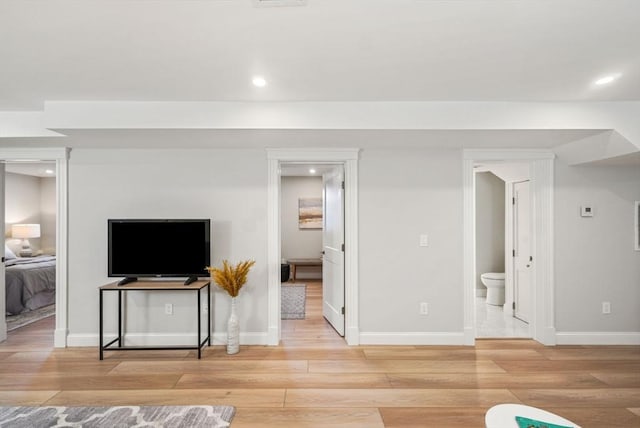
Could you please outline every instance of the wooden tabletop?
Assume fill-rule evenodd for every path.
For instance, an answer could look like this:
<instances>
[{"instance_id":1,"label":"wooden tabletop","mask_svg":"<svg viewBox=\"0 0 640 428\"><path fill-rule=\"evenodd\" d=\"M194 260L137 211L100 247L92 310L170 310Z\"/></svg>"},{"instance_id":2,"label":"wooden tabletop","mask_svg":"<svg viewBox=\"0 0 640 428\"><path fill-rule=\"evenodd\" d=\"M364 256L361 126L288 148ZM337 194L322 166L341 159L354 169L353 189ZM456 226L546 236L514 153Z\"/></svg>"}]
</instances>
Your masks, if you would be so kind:
<instances>
[{"instance_id":1,"label":"wooden tabletop","mask_svg":"<svg viewBox=\"0 0 640 428\"><path fill-rule=\"evenodd\" d=\"M208 280L198 280L188 285L184 285L184 281L137 281L125 284L126 285L119 286L117 282L110 283L99 287L99 289L112 290L187 290L191 289L194 290L201 289L209 285L210 281Z\"/></svg>"}]
</instances>

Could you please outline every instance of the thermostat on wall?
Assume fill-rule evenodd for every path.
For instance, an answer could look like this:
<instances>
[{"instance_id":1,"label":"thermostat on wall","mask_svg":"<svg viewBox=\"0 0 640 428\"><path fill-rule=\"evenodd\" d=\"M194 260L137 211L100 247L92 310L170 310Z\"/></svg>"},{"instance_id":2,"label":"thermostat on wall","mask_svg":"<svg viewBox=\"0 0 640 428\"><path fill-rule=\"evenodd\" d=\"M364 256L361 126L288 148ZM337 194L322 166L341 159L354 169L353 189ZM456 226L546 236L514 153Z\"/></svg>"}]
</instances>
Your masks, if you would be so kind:
<instances>
[{"instance_id":1,"label":"thermostat on wall","mask_svg":"<svg viewBox=\"0 0 640 428\"><path fill-rule=\"evenodd\" d=\"M593 217L593 211L594 211L592 206L588 205L589 206L582 206L581 209L581 216L584 217Z\"/></svg>"}]
</instances>

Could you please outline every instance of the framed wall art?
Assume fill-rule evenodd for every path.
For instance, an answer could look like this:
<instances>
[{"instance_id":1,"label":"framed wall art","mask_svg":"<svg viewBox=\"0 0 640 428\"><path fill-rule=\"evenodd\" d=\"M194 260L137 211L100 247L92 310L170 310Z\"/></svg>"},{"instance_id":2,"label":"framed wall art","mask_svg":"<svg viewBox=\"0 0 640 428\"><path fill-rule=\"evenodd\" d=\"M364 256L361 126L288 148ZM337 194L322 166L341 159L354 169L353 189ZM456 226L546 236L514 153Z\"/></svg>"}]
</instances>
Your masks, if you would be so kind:
<instances>
[{"instance_id":1,"label":"framed wall art","mask_svg":"<svg viewBox=\"0 0 640 428\"><path fill-rule=\"evenodd\" d=\"M323 217L322 198L299 198L299 211L298 215L299 219L299 229L322 229Z\"/></svg>"}]
</instances>

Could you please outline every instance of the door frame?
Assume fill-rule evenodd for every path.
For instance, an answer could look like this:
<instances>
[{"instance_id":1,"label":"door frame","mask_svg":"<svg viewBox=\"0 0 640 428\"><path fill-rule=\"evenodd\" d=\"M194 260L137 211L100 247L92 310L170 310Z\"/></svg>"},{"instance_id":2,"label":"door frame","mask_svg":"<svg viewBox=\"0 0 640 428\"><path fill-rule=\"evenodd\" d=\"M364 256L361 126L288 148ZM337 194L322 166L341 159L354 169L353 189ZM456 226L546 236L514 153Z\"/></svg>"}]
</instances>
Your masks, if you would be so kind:
<instances>
[{"instance_id":1,"label":"door frame","mask_svg":"<svg viewBox=\"0 0 640 428\"><path fill-rule=\"evenodd\" d=\"M359 332L358 281L358 162L360 149L352 148L310 149L297 149L276 148L267 150L268 170L267 232L268 296L268 308L267 345L277 346L281 338L280 302L281 226L280 222L281 216L281 191L280 168L283 163L307 163L342 164L344 168L345 190L345 308L345 339L348 345L358 345L360 341Z\"/></svg>"},{"instance_id":2,"label":"door frame","mask_svg":"<svg viewBox=\"0 0 640 428\"><path fill-rule=\"evenodd\" d=\"M545 345L556 345L554 283L554 256L553 252L554 232L553 216L554 206L554 154L548 151L528 150L489 150L463 150L463 271L464 344L474 346L476 337L475 304L475 221L474 163L481 161L501 161L528 162L530 169L530 188L532 200L532 242L533 266L531 286L534 290L531 310L530 333L533 339Z\"/></svg>"},{"instance_id":3,"label":"door frame","mask_svg":"<svg viewBox=\"0 0 640 428\"><path fill-rule=\"evenodd\" d=\"M68 162L70 149L63 147L61 148L0 148L0 161L17 161L22 160L47 161L54 160L56 164L56 295L55 329L54 336L54 347L65 348L67 344L68 326L67 318L68 310L67 305L68 297ZM6 324L6 319L3 315L2 321ZM1 216L4 220L4 212Z\"/></svg>"}]
</instances>

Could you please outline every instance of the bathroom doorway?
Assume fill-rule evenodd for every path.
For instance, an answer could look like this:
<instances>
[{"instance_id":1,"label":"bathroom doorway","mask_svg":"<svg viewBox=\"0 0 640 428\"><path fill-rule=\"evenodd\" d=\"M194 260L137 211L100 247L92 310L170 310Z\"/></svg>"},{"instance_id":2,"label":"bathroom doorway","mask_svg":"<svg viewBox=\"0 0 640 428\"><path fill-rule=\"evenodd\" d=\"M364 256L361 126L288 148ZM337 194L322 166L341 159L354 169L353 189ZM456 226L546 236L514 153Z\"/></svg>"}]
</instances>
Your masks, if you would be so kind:
<instances>
[{"instance_id":1,"label":"bathroom doorway","mask_svg":"<svg viewBox=\"0 0 640 428\"><path fill-rule=\"evenodd\" d=\"M531 223L531 196L529 191L530 171L529 162L515 162L491 161L474 163L475 261L475 316L476 338L531 338L530 323L531 297L531 261L532 256Z\"/></svg>"}]
</instances>

